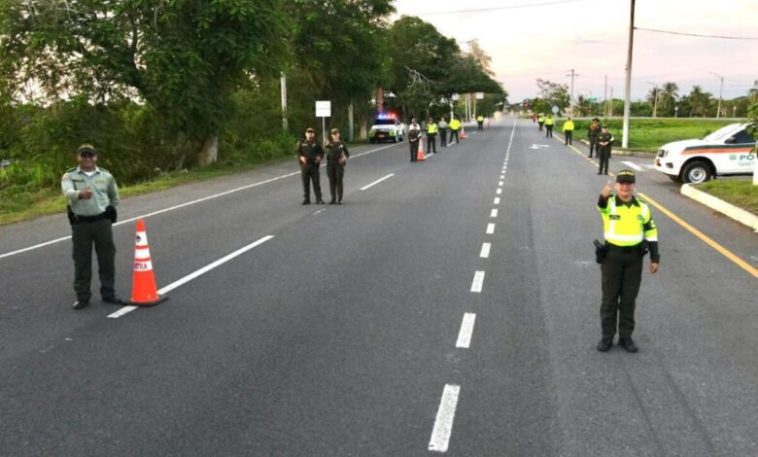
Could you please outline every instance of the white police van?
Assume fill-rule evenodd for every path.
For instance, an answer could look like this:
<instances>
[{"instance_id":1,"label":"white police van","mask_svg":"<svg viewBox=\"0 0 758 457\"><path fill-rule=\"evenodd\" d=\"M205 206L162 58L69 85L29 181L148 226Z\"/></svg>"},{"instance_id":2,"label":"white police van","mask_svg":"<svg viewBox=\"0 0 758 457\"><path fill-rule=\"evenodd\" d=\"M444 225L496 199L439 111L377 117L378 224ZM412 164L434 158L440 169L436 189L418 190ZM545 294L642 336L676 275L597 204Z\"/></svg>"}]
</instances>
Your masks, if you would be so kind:
<instances>
[{"instance_id":1,"label":"white police van","mask_svg":"<svg viewBox=\"0 0 758 457\"><path fill-rule=\"evenodd\" d=\"M393 113L379 113L370 129L368 134L370 143L383 142L389 140L394 143L402 140L403 136L403 126L399 123L395 114Z\"/></svg>"},{"instance_id":2,"label":"white police van","mask_svg":"<svg viewBox=\"0 0 758 457\"><path fill-rule=\"evenodd\" d=\"M748 124L742 123L728 125L710 134L702 139L692 139L667 143L660 148L655 158L655 169L668 175L673 181L691 183L702 183L716 176L725 175L747 175L752 174L754 169L756 140L747 131Z\"/></svg>"}]
</instances>

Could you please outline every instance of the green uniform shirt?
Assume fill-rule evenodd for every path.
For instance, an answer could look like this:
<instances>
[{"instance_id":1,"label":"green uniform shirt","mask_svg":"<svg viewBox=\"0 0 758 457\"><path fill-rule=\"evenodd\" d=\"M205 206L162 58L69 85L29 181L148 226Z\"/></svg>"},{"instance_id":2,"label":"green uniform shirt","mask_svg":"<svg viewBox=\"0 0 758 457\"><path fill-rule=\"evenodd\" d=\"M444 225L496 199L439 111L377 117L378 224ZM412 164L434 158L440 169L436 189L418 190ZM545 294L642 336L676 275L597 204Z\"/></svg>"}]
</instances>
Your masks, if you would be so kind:
<instances>
[{"instance_id":1,"label":"green uniform shirt","mask_svg":"<svg viewBox=\"0 0 758 457\"><path fill-rule=\"evenodd\" d=\"M119 199L118 189L114 178L107 170L97 167L90 177L78 167L66 171L62 177L61 182L61 187L64 194L67 198L72 210L76 215L85 216L94 216L99 215L105 212L107 206L117 206ZM88 188L92 191L92 198L88 199L79 199L80 192Z\"/></svg>"}]
</instances>

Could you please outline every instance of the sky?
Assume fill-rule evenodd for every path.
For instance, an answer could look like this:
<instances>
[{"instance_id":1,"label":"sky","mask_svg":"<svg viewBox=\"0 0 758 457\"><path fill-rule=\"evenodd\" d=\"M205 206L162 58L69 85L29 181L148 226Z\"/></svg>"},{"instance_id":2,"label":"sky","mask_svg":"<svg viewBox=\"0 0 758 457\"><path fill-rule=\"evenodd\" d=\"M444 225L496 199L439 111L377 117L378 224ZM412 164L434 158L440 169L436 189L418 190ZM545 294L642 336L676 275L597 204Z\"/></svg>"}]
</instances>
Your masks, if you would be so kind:
<instances>
[{"instance_id":1,"label":"sky","mask_svg":"<svg viewBox=\"0 0 758 457\"><path fill-rule=\"evenodd\" d=\"M623 100L629 33L631 0L395 0L396 19L403 15L416 16L434 25L441 34L455 39L464 51L468 49L467 42L475 39L491 59L495 77L508 91L511 104L537 96L536 78L571 86L570 72L574 68L574 96L582 94L603 99L606 92L605 79L607 75L609 95ZM718 98L723 76L723 99L745 96L758 78L758 0L636 0L635 27L683 33L724 36L749 39L720 39L667 34L641 30L634 31L631 98L637 100L645 98L655 85L660 86L669 81L677 83L680 96L688 94L694 84Z\"/></svg>"}]
</instances>

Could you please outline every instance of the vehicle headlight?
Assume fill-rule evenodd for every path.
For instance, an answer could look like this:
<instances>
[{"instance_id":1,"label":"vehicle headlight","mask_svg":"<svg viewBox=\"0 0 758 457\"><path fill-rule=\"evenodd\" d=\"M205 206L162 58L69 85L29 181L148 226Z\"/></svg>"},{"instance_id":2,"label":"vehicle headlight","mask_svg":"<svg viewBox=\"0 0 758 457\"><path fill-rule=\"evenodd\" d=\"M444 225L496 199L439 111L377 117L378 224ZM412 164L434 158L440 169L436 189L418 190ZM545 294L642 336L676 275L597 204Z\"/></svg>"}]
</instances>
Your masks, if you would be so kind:
<instances>
[{"instance_id":1,"label":"vehicle headlight","mask_svg":"<svg viewBox=\"0 0 758 457\"><path fill-rule=\"evenodd\" d=\"M668 153L669 152L665 149L660 149L658 152L657 156L660 158L665 157Z\"/></svg>"},{"instance_id":2,"label":"vehicle headlight","mask_svg":"<svg viewBox=\"0 0 758 457\"><path fill-rule=\"evenodd\" d=\"M391 135L395 136L396 134L396 130L392 129L391 131L390 129L390 135Z\"/></svg>"}]
</instances>

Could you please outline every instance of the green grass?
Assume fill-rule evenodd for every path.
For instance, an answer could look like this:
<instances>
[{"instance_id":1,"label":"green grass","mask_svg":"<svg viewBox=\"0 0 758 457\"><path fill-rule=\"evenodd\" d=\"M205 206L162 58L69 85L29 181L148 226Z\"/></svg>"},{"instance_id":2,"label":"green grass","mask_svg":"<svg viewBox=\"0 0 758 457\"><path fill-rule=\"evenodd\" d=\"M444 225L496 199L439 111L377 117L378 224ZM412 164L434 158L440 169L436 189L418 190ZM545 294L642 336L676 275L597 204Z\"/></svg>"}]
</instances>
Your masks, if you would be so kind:
<instances>
[{"instance_id":1,"label":"green grass","mask_svg":"<svg viewBox=\"0 0 758 457\"><path fill-rule=\"evenodd\" d=\"M758 185L753 185L751 179L745 180L730 179L726 180L714 180L698 185L697 189L710 194L718 198L750 212L754 214L758 215Z\"/></svg>"},{"instance_id":2,"label":"green grass","mask_svg":"<svg viewBox=\"0 0 758 457\"><path fill-rule=\"evenodd\" d=\"M632 118L630 122L629 150L654 153L665 143L686 139L701 138L726 125L733 123L733 120L725 120L686 118L660 118L640 119ZM614 118L605 121L601 118L601 124L607 125L610 131L615 137L614 149L620 148L622 139L623 120L619 118ZM574 139L587 139L587 130L590 120L575 120ZM562 132L563 118L557 124L556 131Z\"/></svg>"}]
</instances>

